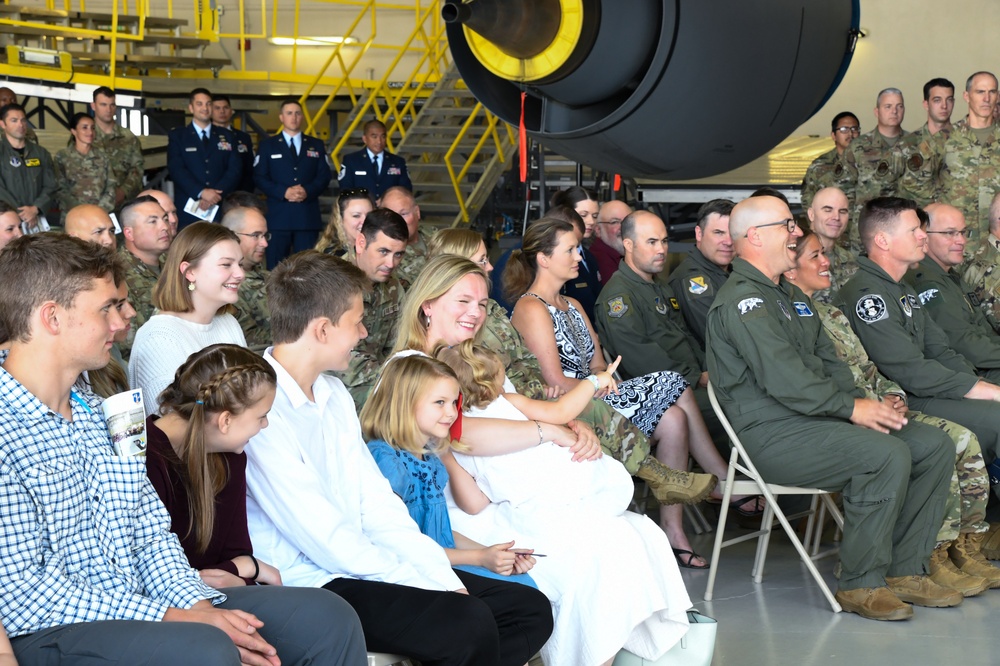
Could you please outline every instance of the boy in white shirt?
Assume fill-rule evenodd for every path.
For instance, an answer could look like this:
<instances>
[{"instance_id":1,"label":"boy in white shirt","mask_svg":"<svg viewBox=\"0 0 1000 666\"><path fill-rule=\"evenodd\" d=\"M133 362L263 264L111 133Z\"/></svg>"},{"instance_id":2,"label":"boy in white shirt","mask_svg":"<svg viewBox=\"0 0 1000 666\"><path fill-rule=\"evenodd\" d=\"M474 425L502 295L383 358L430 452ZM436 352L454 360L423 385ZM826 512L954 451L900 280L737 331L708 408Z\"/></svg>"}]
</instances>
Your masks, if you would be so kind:
<instances>
[{"instance_id":1,"label":"boy in white shirt","mask_svg":"<svg viewBox=\"0 0 1000 666\"><path fill-rule=\"evenodd\" d=\"M535 589L452 570L443 548L421 533L371 457L364 442L352 399L341 381L322 373L346 370L355 344L364 337L362 293L369 281L360 269L332 256L309 250L290 257L270 273L267 290L274 344L264 355L278 373L277 394L268 425L247 447L248 521L256 553L281 570L285 584L327 588L344 598L359 613L369 650L405 654L427 664L524 665L546 641L553 627L549 602Z\"/></svg>"}]
</instances>

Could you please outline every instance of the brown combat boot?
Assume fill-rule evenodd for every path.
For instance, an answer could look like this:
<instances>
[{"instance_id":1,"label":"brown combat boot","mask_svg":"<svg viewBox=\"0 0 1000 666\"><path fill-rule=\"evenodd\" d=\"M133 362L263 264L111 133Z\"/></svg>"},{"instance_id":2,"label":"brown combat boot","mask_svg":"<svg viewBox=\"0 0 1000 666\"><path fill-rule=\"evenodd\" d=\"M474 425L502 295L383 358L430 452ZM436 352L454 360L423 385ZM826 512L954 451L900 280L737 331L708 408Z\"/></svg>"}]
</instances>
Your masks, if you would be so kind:
<instances>
[{"instance_id":1,"label":"brown combat boot","mask_svg":"<svg viewBox=\"0 0 1000 666\"><path fill-rule=\"evenodd\" d=\"M990 583L989 587L993 589L1000 588L1000 569L989 563L981 551L982 545L987 533L961 533L949 549L949 556L959 570L970 575L982 577Z\"/></svg>"},{"instance_id":2,"label":"brown combat boot","mask_svg":"<svg viewBox=\"0 0 1000 666\"><path fill-rule=\"evenodd\" d=\"M981 551L985 558L989 560L1000 560L1000 522L990 526L989 530L986 534L981 546Z\"/></svg>"},{"instance_id":3,"label":"brown combat boot","mask_svg":"<svg viewBox=\"0 0 1000 666\"><path fill-rule=\"evenodd\" d=\"M901 601L888 587L877 587L875 588L861 588L849 590L838 590L835 594L835 598L844 611L858 614L867 619L889 621L908 620L914 615L912 607Z\"/></svg>"},{"instance_id":4,"label":"brown combat boot","mask_svg":"<svg viewBox=\"0 0 1000 666\"><path fill-rule=\"evenodd\" d=\"M937 608L960 606L963 600L962 593L954 589L941 586L935 582L928 575L909 575L896 577L886 577L886 582L889 589L902 601L916 605Z\"/></svg>"},{"instance_id":5,"label":"brown combat boot","mask_svg":"<svg viewBox=\"0 0 1000 666\"><path fill-rule=\"evenodd\" d=\"M646 482L656 498L662 504L693 504L704 500L717 485L718 480L716 476L709 474L698 474L669 468L650 456L641 462L635 476Z\"/></svg>"},{"instance_id":6,"label":"brown combat boot","mask_svg":"<svg viewBox=\"0 0 1000 666\"><path fill-rule=\"evenodd\" d=\"M945 542L935 548L930 559L930 578L939 585L959 591L965 597L977 596L990 587L990 581L982 577L960 570L949 557L949 548L953 542Z\"/></svg>"}]
</instances>

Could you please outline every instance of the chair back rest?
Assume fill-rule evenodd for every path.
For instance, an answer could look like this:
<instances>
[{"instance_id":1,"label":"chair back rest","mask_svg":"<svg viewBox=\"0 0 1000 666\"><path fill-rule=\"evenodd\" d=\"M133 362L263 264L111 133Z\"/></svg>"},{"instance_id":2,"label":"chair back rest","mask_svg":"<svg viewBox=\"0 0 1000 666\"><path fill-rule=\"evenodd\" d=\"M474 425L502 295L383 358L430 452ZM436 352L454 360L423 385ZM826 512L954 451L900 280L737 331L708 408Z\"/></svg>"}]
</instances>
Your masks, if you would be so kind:
<instances>
[{"instance_id":1,"label":"chair back rest","mask_svg":"<svg viewBox=\"0 0 1000 666\"><path fill-rule=\"evenodd\" d=\"M762 479L762 477L753 464L741 442L725 414L719 402L715 392L713 384L709 381L707 387L707 391L711 405L717 417L720 421L729 437L734 448L738 453L739 458L741 462L733 461L736 466L741 467L745 464L745 471L750 476L755 478Z\"/></svg>"}]
</instances>

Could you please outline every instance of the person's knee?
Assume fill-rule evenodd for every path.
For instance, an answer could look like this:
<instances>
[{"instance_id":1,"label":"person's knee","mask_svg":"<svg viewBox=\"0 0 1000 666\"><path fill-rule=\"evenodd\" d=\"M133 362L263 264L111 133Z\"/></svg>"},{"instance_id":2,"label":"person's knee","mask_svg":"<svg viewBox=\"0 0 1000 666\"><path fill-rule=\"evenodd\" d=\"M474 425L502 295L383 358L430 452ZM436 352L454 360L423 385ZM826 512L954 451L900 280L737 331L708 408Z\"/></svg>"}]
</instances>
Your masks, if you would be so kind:
<instances>
[{"instance_id":1,"label":"person's knee","mask_svg":"<svg viewBox=\"0 0 1000 666\"><path fill-rule=\"evenodd\" d=\"M496 621L492 611L484 601L472 596L460 595L464 598L459 601L457 611L453 617L454 625L452 635L463 638L459 642L465 644L461 647L456 646L456 651L463 652L467 651L478 654L499 654L499 636Z\"/></svg>"},{"instance_id":2,"label":"person's knee","mask_svg":"<svg viewBox=\"0 0 1000 666\"><path fill-rule=\"evenodd\" d=\"M221 666L239 666L241 662L239 651L231 639L222 631L214 626L193 623L185 628L183 639L177 641L175 637L165 641L163 647L170 648L176 653L183 651L190 659L190 663L217 664ZM178 660L171 663L177 663L184 660Z\"/></svg>"}]
</instances>

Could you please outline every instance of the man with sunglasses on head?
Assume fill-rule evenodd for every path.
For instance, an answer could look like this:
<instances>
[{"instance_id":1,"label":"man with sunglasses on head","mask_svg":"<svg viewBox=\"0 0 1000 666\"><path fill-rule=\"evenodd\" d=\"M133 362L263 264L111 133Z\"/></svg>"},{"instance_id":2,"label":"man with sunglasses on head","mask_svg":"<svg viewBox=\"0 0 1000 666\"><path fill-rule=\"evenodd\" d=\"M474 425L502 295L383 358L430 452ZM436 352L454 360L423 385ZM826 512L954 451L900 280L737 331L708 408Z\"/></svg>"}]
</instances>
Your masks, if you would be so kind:
<instances>
[{"instance_id":1,"label":"man with sunglasses on head","mask_svg":"<svg viewBox=\"0 0 1000 666\"><path fill-rule=\"evenodd\" d=\"M332 176L325 147L320 139L306 135L300 131L304 116L301 104L296 99L290 98L281 102L279 118L283 128L280 133L261 142L254 163L254 178L256 186L267 195L267 220L272 239L266 249L267 265L271 269L282 259L292 253L313 248L323 227L318 197L329 187Z\"/></svg>"},{"instance_id":2,"label":"man with sunglasses on head","mask_svg":"<svg viewBox=\"0 0 1000 666\"><path fill-rule=\"evenodd\" d=\"M916 289L921 305L947 335L950 346L973 364L978 374L994 382L1000 381L1000 338L987 321L972 287L964 281L956 269L963 261L970 230L961 211L950 205L935 203L926 207L929 221L925 230L928 237L926 256L915 269L908 271L906 278Z\"/></svg>"},{"instance_id":3,"label":"man with sunglasses on head","mask_svg":"<svg viewBox=\"0 0 1000 666\"><path fill-rule=\"evenodd\" d=\"M271 239L261 200L254 195L243 191L237 191L223 199L221 224L239 236L242 255L241 265L246 275L239 288L239 297L235 305L235 315L244 333L248 348L261 355L272 342L270 315L265 292L265 285L268 273L264 263L267 248Z\"/></svg>"},{"instance_id":4,"label":"man with sunglasses on head","mask_svg":"<svg viewBox=\"0 0 1000 666\"><path fill-rule=\"evenodd\" d=\"M801 203L804 208L808 208L817 192L826 187L834 186L843 178L846 167L842 160L842 156L852 140L860 136L860 122L853 112L845 111L837 114L833 119L831 125L831 137L834 142L834 148L815 159L807 169L801 188Z\"/></svg>"}]
</instances>

